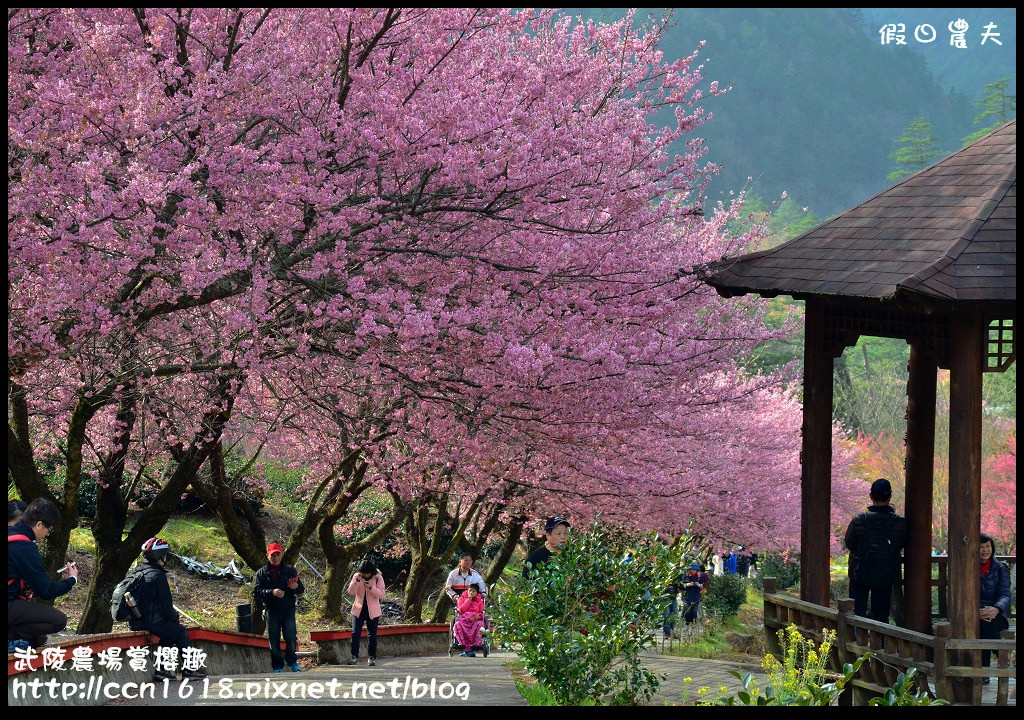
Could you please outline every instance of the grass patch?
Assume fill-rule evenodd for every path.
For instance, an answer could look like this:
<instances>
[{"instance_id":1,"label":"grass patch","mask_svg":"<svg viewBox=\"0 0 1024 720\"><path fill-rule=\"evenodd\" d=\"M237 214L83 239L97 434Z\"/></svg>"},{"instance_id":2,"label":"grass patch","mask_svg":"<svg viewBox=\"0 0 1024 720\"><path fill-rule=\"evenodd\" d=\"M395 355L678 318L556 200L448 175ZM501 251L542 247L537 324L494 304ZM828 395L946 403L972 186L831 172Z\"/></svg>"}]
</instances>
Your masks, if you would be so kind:
<instances>
[{"instance_id":1,"label":"grass patch","mask_svg":"<svg viewBox=\"0 0 1024 720\"><path fill-rule=\"evenodd\" d=\"M517 677L515 681L518 690L523 698L532 706L557 706L558 704L552 694L539 683L535 682L531 684Z\"/></svg>"},{"instance_id":2,"label":"grass patch","mask_svg":"<svg viewBox=\"0 0 1024 720\"><path fill-rule=\"evenodd\" d=\"M171 517L159 534L168 541L174 553L188 557L194 557L203 562L215 561L219 565L224 565L232 558L237 557L218 519L191 516L187 517Z\"/></svg>"},{"instance_id":3,"label":"grass patch","mask_svg":"<svg viewBox=\"0 0 1024 720\"><path fill-rule=\"evenodd\" d=\"M510 661L503 665L513 676L517 689L522 697L532 706L560 706L552 693L543 685L527 673L525 661ZM599 705L592 699L588 698L582 706L595 706Z\"/></svg>"},{"instance_id":4,"label":"grass patch","mask_svg":"<svg viewBox=\"0 0 1024 720\"><path fill-rule=\"evenodd\" d=\"M96 552L96 542L90 529L80 527L72 529L70 533L69 550L75 552L84 552L95 556Z\"/></svg>"}]
</instances>

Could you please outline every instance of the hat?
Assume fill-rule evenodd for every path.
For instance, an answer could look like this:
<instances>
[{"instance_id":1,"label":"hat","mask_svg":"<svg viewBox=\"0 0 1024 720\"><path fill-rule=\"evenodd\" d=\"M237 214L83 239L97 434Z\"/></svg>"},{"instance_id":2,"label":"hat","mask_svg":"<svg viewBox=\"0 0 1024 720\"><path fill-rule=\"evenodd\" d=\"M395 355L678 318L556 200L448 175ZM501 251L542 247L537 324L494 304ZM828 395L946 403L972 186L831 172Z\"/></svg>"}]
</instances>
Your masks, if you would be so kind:
<instances>
[{"instance_id":1,"label":"hat","mask_svg":"<svg viewBox=\"0 0 1024 720\"><path fill-rule=\"evenodd\" d=\"M892 494L892 489L890 481L884 478L879 478L872 483L870 491L870 495L873 499L880 500L888 500Z\"/></svg>"},{"instance_id":2,"label":"hat","mask_svg":"<svg viewBox=\"0 0 1024 720\"><path fill-rule=\"evenodd\" d=\"M700 570L700 565L695 561L694 561L690 564L689 569L694 570Z\"/></svg>"},{"instance_id":3,"label":"hat","mask_svg":"<svg viewBox=\"0 0 1024 720\"><path fill-rule=\"evenodd\" d=\"M268 556L273 553L277 552L279 553L283 553L283 549L281 545L275 542L268 545L267 550L267 554Z\"/></svg>"},{"instance_id":4,"label":"hat","mask_svg":"<svg viewBox=\"0 0 1024 720\"><path fill-rule=\"evenodd\" d=\"M560 516L555 516L548 519L545 525L545 532L551 532L559 525L564 524L567 528L571 528L570 523L564 518Z\"/></svg>"}]
</instances>

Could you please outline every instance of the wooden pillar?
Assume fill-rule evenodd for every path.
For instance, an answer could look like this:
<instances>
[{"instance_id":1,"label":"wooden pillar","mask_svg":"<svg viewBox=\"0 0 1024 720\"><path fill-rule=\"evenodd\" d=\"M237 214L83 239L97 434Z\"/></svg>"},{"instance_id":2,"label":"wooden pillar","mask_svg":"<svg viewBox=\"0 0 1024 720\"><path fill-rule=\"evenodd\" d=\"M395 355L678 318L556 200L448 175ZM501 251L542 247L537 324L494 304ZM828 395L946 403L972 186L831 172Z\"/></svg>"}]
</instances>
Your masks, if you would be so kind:
<instances>
[{"instance_id":1,"label":"wooden pillar","mask_svg":"<svg viewBox=\"0 0 1024 720\"><path fill-rule=\"evenodd\" d=\"M929 635L931 629L931 552L937 365L933 357L923 352L919 346L911 345L909 368L906 449L906 480L905 513L909 528L904 570L907 628Z\"/></svg>"},{"instance_id":2,"label":"wooden pillar","mask_svg":"<svg viewBox=\"0 0 1024 720\"><path fill-rule=\"evenodd\" d=\"M950 426L949 531L949 619L953 638L977 639L979 628L978 612L980 592L979 553L981 460L982 372L985 347L985 330L980 312L973 310L961 310L951 315ZM962 700L967 690L961 681L955 684L955 695ZM963 664L971 664L966 653L960 660Z\"/></svg>"},{"instance_id":3,"label":"wooden pillar","mask_svg":"<svg viewBox=\"0 0 1024 720\"><path fill-rule=\"evenodd\" d=\"M806 303L805 324L804 401L801 458L802 467L801 502L801 600L824 606L829 606L829 571L830 545L829 538L831 491L833 373L833 356L827 344L823 302L810 298Z\"/></svg>"}]
</instances>

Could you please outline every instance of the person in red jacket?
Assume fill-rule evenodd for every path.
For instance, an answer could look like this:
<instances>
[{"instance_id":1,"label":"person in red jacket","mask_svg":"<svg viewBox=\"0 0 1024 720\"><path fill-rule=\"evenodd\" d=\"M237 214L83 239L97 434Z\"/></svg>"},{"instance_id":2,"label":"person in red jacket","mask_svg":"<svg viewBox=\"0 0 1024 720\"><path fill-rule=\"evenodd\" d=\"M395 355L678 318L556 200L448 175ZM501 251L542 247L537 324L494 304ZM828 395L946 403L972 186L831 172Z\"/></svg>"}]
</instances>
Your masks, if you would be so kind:
<instances>
[{"instance_id":1,"label":"person in red jacket","mask_svg":"<svg viewBox=\"0 0 1024 720\"><path fill-rule=\"evenodd\" d=\"M484 626L484 603L480 588L477 583L472 583L458 600L457 605L459 616L454 629L457 642L465 648L460 656L475 657L474 647L482 646L482 630Z\"/></svg>"},{"instance_id":2,"label":"person in red jacket","mask_svg":"<svg viewBox=\"0 0 1024 720\"><path fill-rule=\"evenodd\" d=\"M368 641L368 666L375 666L377 646L377 630L382 611L380 601L384 598L385 588L383 578L372 561L365 561L358 572L354 574L347 592L355 597L351 612L353 619L353 628L351 642L351 658L348 664L353 665L358 662L360 641L360 637L364 623L367 627Z\"/></svg>"}]
</instances>

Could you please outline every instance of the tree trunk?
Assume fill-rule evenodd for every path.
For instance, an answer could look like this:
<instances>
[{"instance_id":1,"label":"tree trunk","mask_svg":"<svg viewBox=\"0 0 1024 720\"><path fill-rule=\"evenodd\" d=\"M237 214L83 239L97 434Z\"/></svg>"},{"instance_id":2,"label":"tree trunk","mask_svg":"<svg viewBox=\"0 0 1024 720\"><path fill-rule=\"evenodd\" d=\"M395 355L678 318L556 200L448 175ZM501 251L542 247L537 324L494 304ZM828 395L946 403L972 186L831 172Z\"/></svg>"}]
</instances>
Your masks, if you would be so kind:
<instances>
[{"instance_id":1,"label":"tree trunk","mask_svg":"<svg viewBox=\"0 0 1024 720\"><path fill-rule=\"evenodd\" d=\"M512 519L505 537L501 550L492 562L484 578L488 588L493 588L494 584L498 582L505 568L513 555L521 537L527 519L521 515Z\"/></svg>"},{"instance_id":2,"label":"tree trunk","mask_svg":"<svg viewBox=\"0 0 1024 720\"><path fill-rule=\"evenodd\" d=\"M421 556L414 555L413 562L405 588L403 621L411 623L422 623L422 610L426 592L430 582L440 568L440 564L435 560Z\"/></svg>"},{"instance_id":3,"label":"tree trunk","mask_svg":"<svg viewBox=\"0 0 1024 720\"><path fill-rule=\"evenodd\" d=\"M97 556L92 581L89 589L84 611L79 621L78 633L108 633L112 630L113 622L110 612L111 598L115 587L126 575L139 554L138 549L122 544L113 548L107 547L101 548L97 542Z\"/></svg>"},{"instance_id":4,"label":"tree trunk","mask_svg":"<svg viewBox=\"0 0 1024 720\"><path fill-rule=\"evenodd\" d=\"M325 581L326 586L325 603L321 613L323 618L344 624L350 623L350 617L351 601L347 594L351 573L351 566L356 556L343 550L336 561L329 565Z\"/></svg>"},{"instance_id":5,"label":"tree trunk","mask_svg":"<svg viewBox=\"0 0 1024 720\"><path fill-rule=\"evenodd\" d=\"M103 568L102 576L98 573L93 583L98 587L90 592L78 629L78 633L95 633L108 632L112 626L109 610L110 594L117 582L123 579L146 539L159 533L175 510L181 495L218 442L231 411L235 397L229 390L231 381L238 375L222 377L218 387L218 397L226 402L226 407L208 411L187 450L178 445L170 450L177 461L177 466L153 501L140 515L127 536L122 540L121 535L127 521L127 504L121 496L121 477L112 475L106 488L99 488L97 518L94 530L97 552L97 568ZM108 593L105 588L112 578Z\"/></svg>"},{"instance_id":6,"label":"tree trunk","mask_svg":"<svg viewBox=\"0 0 1024 720\"><path fill-rule=\"evenodd\" d=\"M439 624L448 622L449 613L453 610L453 606L447 592L442 591L435 602L432 614L429 622Z\"/></svg>"},{"instance_id":7,"label":"tree trunk","mask_svg":"<svg viewBox=\"0 0 1024 720\"><path fill-rule=\"evenodd\" d=\"M8 469L9 476L15 484L22 499L28 502L38 497L44 497L57 504L57 499L49 489L35 464L28 419L29 415L24 387L9 381Z\"/></svg>"},{"instance_id":8,"label":"tree trunk","mask_svg":"<svg viewBox=\"0 0 1024 720\"><path fill-rule=\"evenodd\" d=\"M410 512L410 506L393 495L395 506L390 518L379 526L368 536L359 541L345 544L340 544L334 534L334 526L364 491L369 487L369 483L364 482L367 465L361 464L356 467L352 477L346 484L344 493L339 493L333 507L325 513L318 528L320 542L328 561L325 605L321 611L321 617L348 625L351 605L347 595L352 563L359 557L380 543L403 522Z\"/></svg>"}]
</instances>

